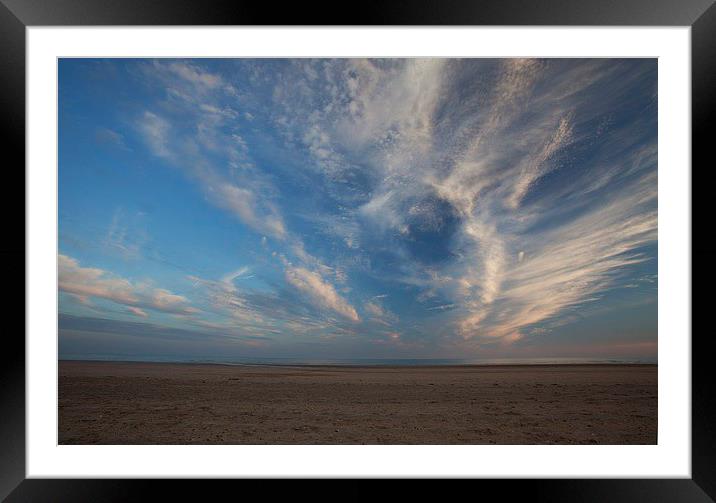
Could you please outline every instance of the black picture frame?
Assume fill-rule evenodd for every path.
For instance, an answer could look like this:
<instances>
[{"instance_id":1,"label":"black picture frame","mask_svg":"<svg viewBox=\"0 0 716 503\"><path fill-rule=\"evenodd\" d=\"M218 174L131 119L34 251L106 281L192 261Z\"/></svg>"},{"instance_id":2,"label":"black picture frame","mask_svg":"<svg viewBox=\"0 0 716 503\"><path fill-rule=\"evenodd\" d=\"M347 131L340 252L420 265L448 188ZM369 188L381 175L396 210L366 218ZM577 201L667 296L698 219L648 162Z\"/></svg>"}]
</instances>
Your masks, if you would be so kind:
<instances>
[{"instance_id":1,"label":"black picture frame","mask_svg":"<svg viewBox=\"0 0 716 503\"><path fill-rule=\"evenodd\" d=\"M0 0L0 93L3 154L10 153L15 162L5 164L6 189L1 199L6 233L25 236L25 225L18 215L21 202L9 196L24 180L25 140L25 30L27 26L144 25L551 25L691 26L692 49L692 166L700 166L699 172L692 167L692 229L709 230L692 238L692 267L700 266L692 284L692 319L700 321L711 300L709 294L696 295L698 285L705 289L716 277L712 264L716 254L716 242L710 229L711 211L705 197L696 198L696 192L710 189L704 178L714 167L710 156L708 126L716 117L716 7L713 0L443 0L384 1L364 0L358 9L342 17L334 4L292 2L279 7L269 2L203 0ZM697 331L693 324L692 349L692 479L489 480L471 481L485 488L499 489L501 498L527 494L538 501L676 501L685 502L716 501L716 389L713 385L711 331ZM165 498L171 488L188 498L195 492L205 498L207 481L96 480L25 479L25 344L19 328L4 331L0 377L0 497L12 501L118 501L148 499L158 490ZM25 263L25 240L4 238L0 247L0 253L6 264L4 277L19 286ZM9 289L4 311L16 318L24 308L25 296ZM244 482L220 481L223 486ZM699 306L701 315L693 316Z\"/></svg>"}]
</instances>

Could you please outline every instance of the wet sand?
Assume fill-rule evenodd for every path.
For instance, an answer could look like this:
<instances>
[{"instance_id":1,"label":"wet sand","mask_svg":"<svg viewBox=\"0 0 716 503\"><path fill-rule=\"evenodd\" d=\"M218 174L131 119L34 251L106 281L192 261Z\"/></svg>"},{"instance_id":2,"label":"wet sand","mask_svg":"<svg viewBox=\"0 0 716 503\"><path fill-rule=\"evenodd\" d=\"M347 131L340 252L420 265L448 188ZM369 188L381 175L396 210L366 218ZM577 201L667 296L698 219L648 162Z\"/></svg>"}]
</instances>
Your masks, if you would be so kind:
<instances>
[{"instance_id":1,"label":"wet sand","mask_svg":"<svg viewBox=\"0 0 716 503\"><path fill-rule=\"evenodd\" d=\"M272 366L236 366L187 364L60 361L59 366L59 444L655 444L657 440L657 366L653 365L538 365L502 366L386 367Z\"/></svg>"}]
</instances>

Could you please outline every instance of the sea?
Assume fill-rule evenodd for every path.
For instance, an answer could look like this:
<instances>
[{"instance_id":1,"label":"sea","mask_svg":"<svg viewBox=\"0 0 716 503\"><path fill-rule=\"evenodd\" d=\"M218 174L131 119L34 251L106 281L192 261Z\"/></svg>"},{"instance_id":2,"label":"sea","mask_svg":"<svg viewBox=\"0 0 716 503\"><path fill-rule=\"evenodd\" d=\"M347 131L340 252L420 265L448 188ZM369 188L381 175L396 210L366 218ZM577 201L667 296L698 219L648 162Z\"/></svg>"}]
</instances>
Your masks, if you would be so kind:
<instances>
[{"instance_id":1,"label":"sea","mask_svg":"<svg viewBox=\"0 0 716 503\"><path fill-rule=\"evenodd\" d=\"M194 357L172 356L117 355L107 354L60 354L59 360L106 361L206 364L270 366L309 366L316 365L339 366L443 366L466 365L556 365L563 364L567 365L582 364L657 364L657 358L640 359L636 358L619 358L613 359L561 357L557 358L492 358L460 359L438 358L267 358L245 357L229 357L223 356L198 358Z\"/></svg>"}]
</instances>

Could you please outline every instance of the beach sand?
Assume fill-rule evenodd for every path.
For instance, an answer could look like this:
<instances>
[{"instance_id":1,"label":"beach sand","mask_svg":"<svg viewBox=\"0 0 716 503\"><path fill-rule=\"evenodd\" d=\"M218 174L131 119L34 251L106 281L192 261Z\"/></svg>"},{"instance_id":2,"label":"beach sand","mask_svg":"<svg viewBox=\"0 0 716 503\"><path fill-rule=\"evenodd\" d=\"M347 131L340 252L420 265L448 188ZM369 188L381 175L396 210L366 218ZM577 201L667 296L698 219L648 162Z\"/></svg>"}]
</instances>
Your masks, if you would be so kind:
<instances>
[{"instance_id":1,"label":"beach sand","mask_svg":"<svg viewBox=\"0 0 716 503\"><path fill-rule=\"evenodd\" d=\"M655 444L657 440L657 367L653 365L556 365L404 367L259 366L238 366L191 364L59 361L59 444Z\"/></svg>"}]
</instances>

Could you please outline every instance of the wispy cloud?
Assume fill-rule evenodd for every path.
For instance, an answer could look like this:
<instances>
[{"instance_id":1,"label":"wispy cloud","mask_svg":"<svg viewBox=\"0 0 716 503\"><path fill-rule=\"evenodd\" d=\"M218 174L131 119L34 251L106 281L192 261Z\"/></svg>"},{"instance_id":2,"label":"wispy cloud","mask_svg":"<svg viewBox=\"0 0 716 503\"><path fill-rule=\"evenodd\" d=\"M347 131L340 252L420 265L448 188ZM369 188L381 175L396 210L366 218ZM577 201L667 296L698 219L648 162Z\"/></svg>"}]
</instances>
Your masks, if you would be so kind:
<instances>
[{"instance_id":1,"label":"wispy cloud","mask_svg":"<svg viewBox=\"0 0 716 503\"><path fill-rule=\"evenodd\" d=\"M238 133L225 131L226 122L237 117L238 111L224 103L227 97L233 97L237 91L218 75L202 70L199 66L184 62L159 63L155 62L147 67L146 74L151 81L156 81L166 86L167 100L171 101L170 113L163 117L158 111L146 110L138 121L138 129L152 153L169 164L183 170L188 176L197 181L205 197L214 205L234 215L248 226L262 233L281 239L286 236L286 230L281 216L276 206L270 202L270 185L254 168L245 142Z\"/></svg>"},{"instance_id":2,"label":"wispy cloud","mask_svg":"<svg viewBox=\"0 0 716 503\"><path fill-rule=\"evenodd\" d=\"M342 297L338 294L333 286L327 282L317 273L301 267L288 267L285 272L285 277L287 282L308 295L315 304L324 308L330 309L343 316L353 321L361 321L355 309Z\"/></svg>"},{"instance_id":3,"label":"wispy cloud","mask_svg":"<svg viewBox=\"0 0 716 503\"><path fill-rule=\"evenodd\" d=\"M223 276L220 280L215 280L192 277L187 278L205 294L208 304L203 310L219 316L218 321L196 320L203 327L220 329L228 333L249 334L260 337L269 337L281 335L307 335L314 338L355 334L352 326L357 320L357 312L318 273L286 264L287 288L280 288L270 291L256 289L247 284L237 282L240 278L249 279L253 275L247 275L249 268L244 266Z\"/></svg>"},{"instance_id":4,"label":"wispy cloud","mask_svg":"<svg viewBox=\"0 0 716 503\"><path fill-rule=\"evenodd\" d=\"M102 269L81 266L76 259L60 254L58 258L58 286L59 290L76 296L82 299L101 298L123 305L128 306L128 311L134 315L146 317L145 309L180 315L193 315L199 310L191 306L187 298L164 289L152 287L148 285L139 283L133 283L126 279L112 274Z\"/></svg>"},{"instance_id":5,"label":"wispy cloud","mask_svg":"<svg viewBox=\"0 0 716 503\"><path fill-rule=\"evenodd\" d=\"M143 246L148 242L149 238L144 226L142 225L143 215L139 214L129 215L121 208L117 208L114 212L109 226L103 242L104 247L111 253L115 253L126 259L136 259L140 258Z\"/></svg>"},{"instance_id":6,"label":"wispy cloud","mask_svg":"<svg viewBox=\"0 0 716 503\"><path fill-rule=\"evenodd\" d=\"M145 111L139 122L139 131L143 134L144 139L151 150L156 156L168 159L176 159L176 154L170 150L170 125L168 121L149 111Z\"/></svg>"},{"instance_id":7,"label":"wispy cloud","mask_svg":"<svg viewBox=\"0 0 716 503\"><path fill-rule=\"evenodd\" d=\"M124 136L120 133L109 128L103 127L98 127L95 133L95 137L98 142L102 144L112 146L121 150L129 151L130 149L126 144Z\"/></svg>"},{"instance_id":8,"label":"wispy cloud","mask_svg":"<svg viewBox=\"0 0 716 503\"><path fill-rule=\"evenodd\" d=\"M380 296L377 296L364 304L364 309L374 322L375 321L386 326L391 326L398 322L398 317L392 312L382 305Z\"/></svg>"}]
</instances>

